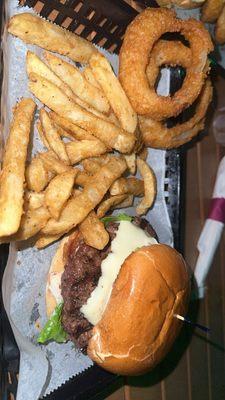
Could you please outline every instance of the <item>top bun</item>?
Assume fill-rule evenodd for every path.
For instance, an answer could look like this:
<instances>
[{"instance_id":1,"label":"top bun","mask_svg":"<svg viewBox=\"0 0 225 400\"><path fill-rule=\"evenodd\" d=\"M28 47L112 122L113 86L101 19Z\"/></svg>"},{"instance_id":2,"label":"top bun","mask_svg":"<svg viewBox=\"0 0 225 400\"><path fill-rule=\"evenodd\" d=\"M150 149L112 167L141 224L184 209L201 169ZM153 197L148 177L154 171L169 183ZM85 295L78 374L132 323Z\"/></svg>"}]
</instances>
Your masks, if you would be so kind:
<instances>
[{"instance_id":1,"label":"top bun","mask_svg":"<svg viewBox=\"0 0 225 400\"><path fill-rule=\"evenodd\" d=\"M88 355L102 367L111 372L124 375L138 375L146 372L151 369L162 360L171 347L180 330L182 323L173 314L185 315L187 309L190 287L190 280L186 265L181 255L171 247L159 244L144 247L131 254L122 265L119 275L114 285L108 304L101 320L93 329L88 348Z\"/></svg>"}]
</instances>

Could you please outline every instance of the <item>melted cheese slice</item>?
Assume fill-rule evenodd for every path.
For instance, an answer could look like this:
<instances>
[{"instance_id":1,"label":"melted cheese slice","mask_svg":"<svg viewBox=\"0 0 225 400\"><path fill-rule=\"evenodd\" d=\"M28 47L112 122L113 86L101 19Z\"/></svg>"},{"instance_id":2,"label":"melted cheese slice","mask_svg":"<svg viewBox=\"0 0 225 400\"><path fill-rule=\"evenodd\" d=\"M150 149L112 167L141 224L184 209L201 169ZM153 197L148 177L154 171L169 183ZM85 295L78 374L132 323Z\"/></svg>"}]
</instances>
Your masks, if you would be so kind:
<instances>
[{"instance_id":1,"label":"melted cheese slice","mask_svg":"<svg viewBox=\"0 0 225 400\"><path fill-rule=\"evenodd\" d=\"M126 258L139 247L155 244L158 242L152 237L147 235L147 233L129 221L121 221L116 236L111 244L111 251L101 265L102 274L100 278L97 286L91 294L86 304L81 307L81 311L85 317L91 324L96 325L101 319L111 294L113 284L117 277L121 267Z\"/></svg>"}]
</instances>

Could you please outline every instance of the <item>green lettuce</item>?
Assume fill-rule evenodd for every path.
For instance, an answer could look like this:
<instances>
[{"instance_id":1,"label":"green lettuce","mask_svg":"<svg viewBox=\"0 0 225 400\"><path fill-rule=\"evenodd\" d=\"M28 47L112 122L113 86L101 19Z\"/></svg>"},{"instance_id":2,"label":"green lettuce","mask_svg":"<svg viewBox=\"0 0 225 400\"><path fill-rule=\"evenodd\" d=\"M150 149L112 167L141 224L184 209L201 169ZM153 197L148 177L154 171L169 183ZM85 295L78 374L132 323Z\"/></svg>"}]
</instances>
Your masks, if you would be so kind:
<instances>
[{"instance_id":1,"label":"green lettuce","mask_svg":"<svg viewBox=\"0 0 225 400\"><path fill-rule=\"evenodd\" d=\"M61 321L61 317L63 305L63 303L59 303L56 307L50 318L47 322L42 330L39 335L37 341L38 343L43 344L51 340L56 341L54 342L62 343L66 341L67 339L67 335L62 326Z\"/></svg>"},{"instance_id":2,"label":"green lettuce","mask_svg":"<svg viewBox=\"0 0 225 400\"><path fill-rule=\"evenodd\" d=\"M124 213L123 213L116 215L112 215L101 218L101 221L106 225L110 222L125 221L129 221L130 223L133 219L134 218Z\"/></svg>"}]
</instances>

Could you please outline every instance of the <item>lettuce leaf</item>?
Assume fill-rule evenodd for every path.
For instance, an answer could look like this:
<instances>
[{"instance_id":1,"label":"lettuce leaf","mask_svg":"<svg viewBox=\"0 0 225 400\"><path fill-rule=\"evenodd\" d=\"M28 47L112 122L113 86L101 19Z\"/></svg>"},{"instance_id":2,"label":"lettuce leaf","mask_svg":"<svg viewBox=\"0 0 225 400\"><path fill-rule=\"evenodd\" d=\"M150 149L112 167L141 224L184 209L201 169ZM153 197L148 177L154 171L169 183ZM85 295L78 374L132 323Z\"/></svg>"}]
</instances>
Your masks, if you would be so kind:
<instances>
[{"instance_id":1,"label":"lettuce leaf","mask_svg":"<svg viewBox=\"0 0 225 400\"><path fill-rule=\"evenodd\" d=\"M124 213L123 213L116 215L112 215L101 218L101 221L106 225L110 222L125 221L129 221L130 223L133 219L134 218Z\"/></svg>"},{"instance_id":2,"label":"lettuce leaf","mask_svg":"<svg viewBox=\"0 0 225 400\"><path fill-rule=\"evenodd\" d=\"M62 326L61 321L61 317L63 305L63 303L59 303L56 307L50 318L47 322L42 330L39 335L37 341L38 343L43 344L51 340L53 340L56 342L61 343L66 342L67 338L67 335Z\"/></svg>"}]
</instances>

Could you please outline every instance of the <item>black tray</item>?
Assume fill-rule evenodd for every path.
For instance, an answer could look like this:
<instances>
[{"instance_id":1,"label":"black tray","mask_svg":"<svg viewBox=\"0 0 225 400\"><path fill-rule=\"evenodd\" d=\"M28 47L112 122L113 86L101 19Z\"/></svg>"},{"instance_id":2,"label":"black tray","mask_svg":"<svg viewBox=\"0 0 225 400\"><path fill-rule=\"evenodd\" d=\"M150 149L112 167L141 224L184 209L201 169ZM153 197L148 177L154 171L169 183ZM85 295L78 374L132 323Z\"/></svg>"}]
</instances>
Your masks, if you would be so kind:
<instances>
[{"instance_id":1,"label":"black tray","mask_svg":"<svg viewBox=\"0 0 225 400\"><path fill-rule=\"evenodd\" d=\"M165 197L173 231L174 237L175 248L182 252L183 248L183 236L182 227L184 204L183 205L185 160L185 151L182 149L167 151L166 156L165 193ZM122 383L122 378L104 371L97 366L93 366L78 376L71 379L50 395L45 397L46 400L56 400L60 399L69 400L76 400L89 399L97 394L101 393L107 388L116 387ZM19 353L2 301L2 296L0 296L0 344L1 348L0 355L0 398L3 400L8 400L11 393L16 397L17 383L17 376L19 368ZM8 255L8 245L0 245L0 285ZM172 82L174 87L180 80L179 75L173 70ZM0 15L3 16L3 1L0 1ZM124 11L129 12L129 8L127 6ZM118 5L121 2L117 0ZM132 9L132 16L134 15Z\"/></svg>"}]
</instances>

